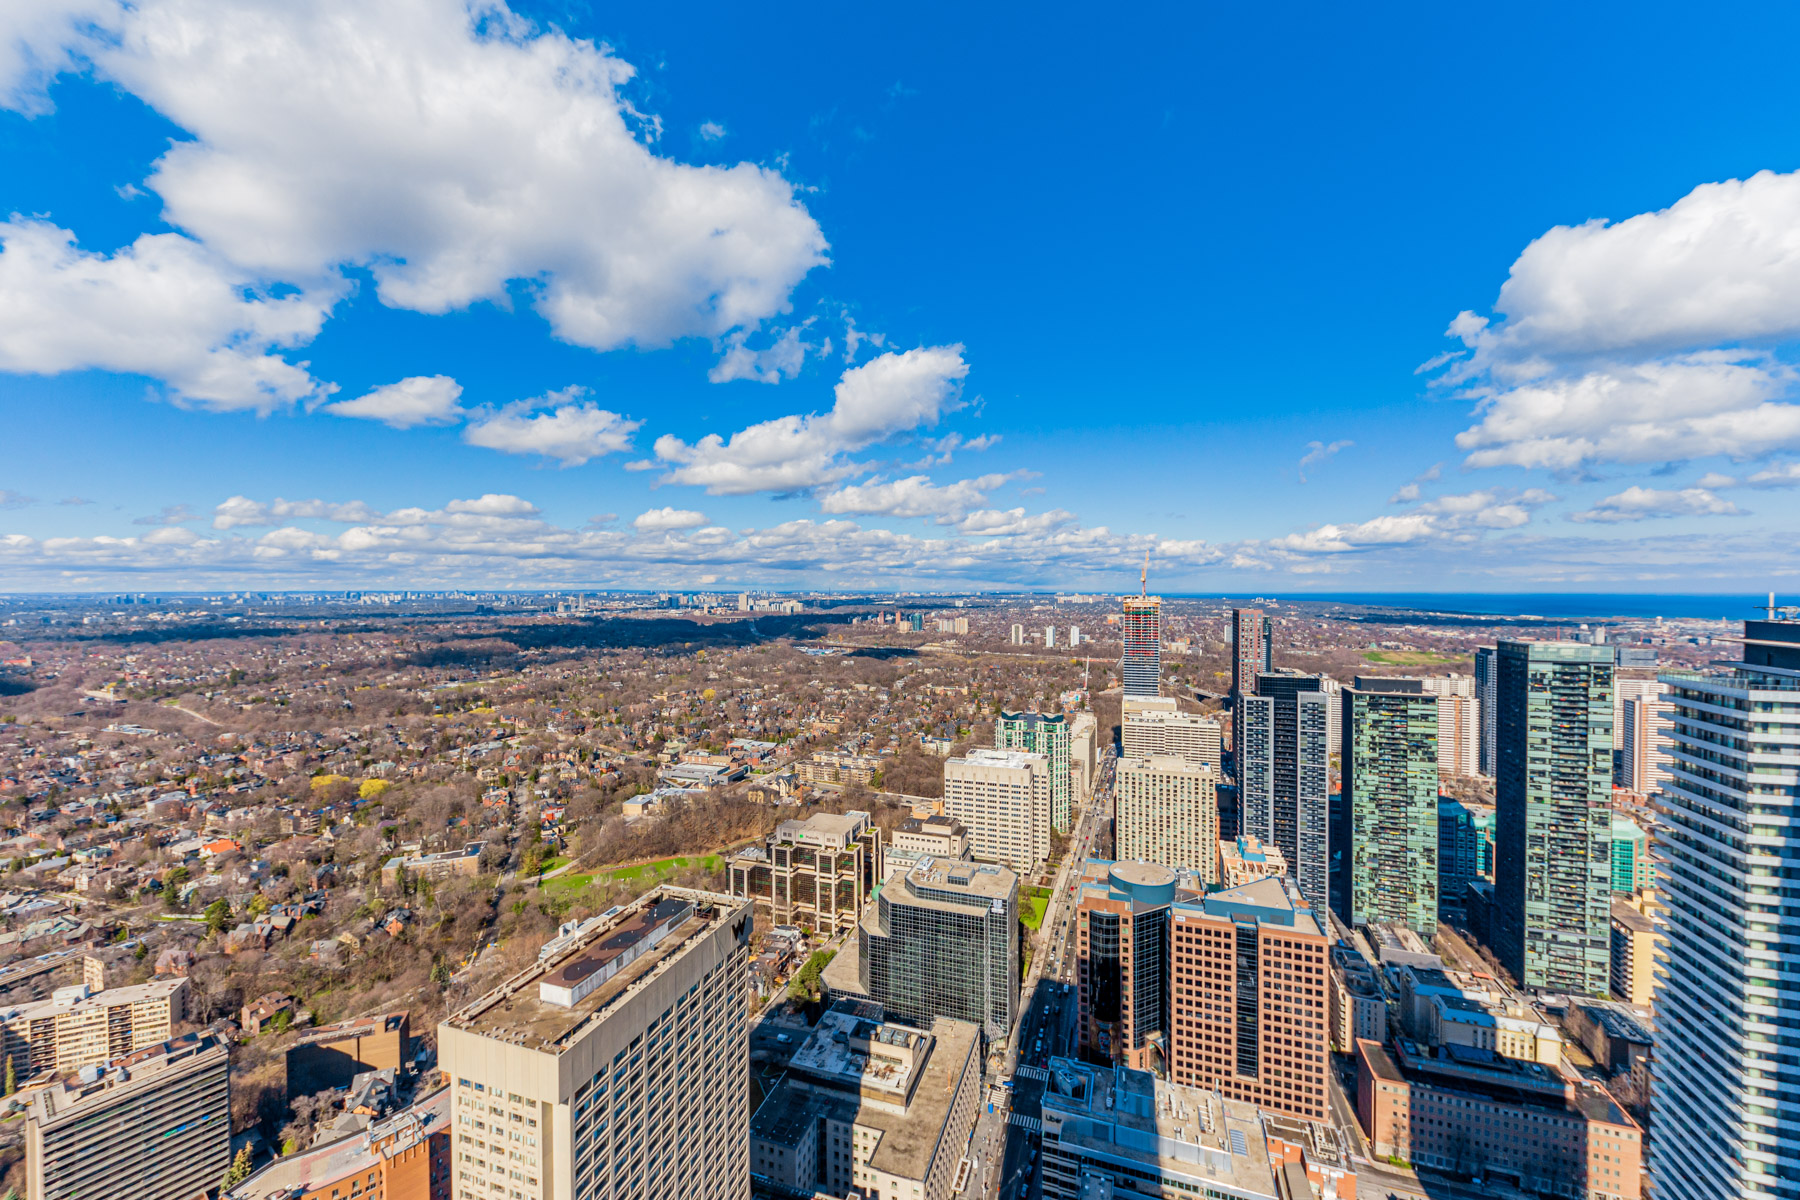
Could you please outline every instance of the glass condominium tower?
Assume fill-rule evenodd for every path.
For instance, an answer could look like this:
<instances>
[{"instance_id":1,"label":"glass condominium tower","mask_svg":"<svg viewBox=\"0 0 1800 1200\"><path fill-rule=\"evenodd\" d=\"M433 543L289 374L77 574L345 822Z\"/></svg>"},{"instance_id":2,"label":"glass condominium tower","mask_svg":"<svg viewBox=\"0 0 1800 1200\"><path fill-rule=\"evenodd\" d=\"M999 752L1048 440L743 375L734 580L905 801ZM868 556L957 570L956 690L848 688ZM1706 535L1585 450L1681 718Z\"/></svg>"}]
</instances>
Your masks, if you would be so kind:
<instances>
[{"instance_id":1,"label":"glass condominium tower","mask_svg":"<svg viewBox=\"0 0 1800 1200\"><path fill-rule=\"evenodd\" d=\"M1323 678L1284 671L1258 675L1255 694L1239 698L1234 748L1240 791L1241 830L1281 849L1303 898L1318 914L1326 912L1329 898L1328 827L1329 785L1329 697L1323 691Z\"/></svg>"},{"instance_id":2,"label":"glass condominium tower","mask_svg":"<svg viewBox=\"0 0 1800 1200\"><path fill-rule=\"evenodd\" d=\"M1800 674L1800 619L1746 621L1743 662L1718 664L1714 673L1662 673L1672 710L1670 761L1657 797L1656 863L1663 904L1659 923L1667 939L1658 968L1656 1056L1651 1096L1651 1172L1657 1194L1667 1200L1796 1200L1800 1195L1800 947Z\"/></svg>"},{"instance_id":3,"label":"glass condominium tower","mask_svg":"<svg viewBox=\"0 0 1800 1200\"><path fill-rule=\"evenodd\" d=\"M1140 596L1124 598L1121 625L1123 648L1120 669L1124 698L1157 697L1160 692L1161 597Z\"/></svg>"},{"instance_id":4,"label":"glass condominium tower","mask_svg":"<svg viewBox=\"0 0 1800 1200\"><path fill-rule=\"evenodd\" d=\"M1614 653L1610 645L1502 639L1497 646L1496 803L1496 872L1492 938L1495 955L1523 987L1605 996L1610 980L1611 849Z\"/></svg>"},{"instance_id":5,"label":"glass condominium tower","mask_svg":"<svg viewBox=\"0 0 1800 1200\"><path fill-rule=\"evenodd\" d=\"M1049 760L1049 782L1052 829L1060 833L1067 833L1071 827L1072 813L1070 766L1071 726L1065 715L1002 711L995 723L995 749L1014 750L1045 755Z\"/></svg>"},{"instance_id":6,"label":"glass condominium tower","mask_svg":"<svg viewBox=\"0 0 1800 1200\"><path fill-rule=\"evenodd\" d=\"M1340 918L1358 928L1374 921L1395 921L1408 925L1428 939L1435 933L1439 904L1438 697L1425 692L1421 679L1356 677L1355 686L1344 690L1340 764L1347 844L1336 862L1343 875L1336 892L1341 902Z\"/></svg>"}]
</instances>

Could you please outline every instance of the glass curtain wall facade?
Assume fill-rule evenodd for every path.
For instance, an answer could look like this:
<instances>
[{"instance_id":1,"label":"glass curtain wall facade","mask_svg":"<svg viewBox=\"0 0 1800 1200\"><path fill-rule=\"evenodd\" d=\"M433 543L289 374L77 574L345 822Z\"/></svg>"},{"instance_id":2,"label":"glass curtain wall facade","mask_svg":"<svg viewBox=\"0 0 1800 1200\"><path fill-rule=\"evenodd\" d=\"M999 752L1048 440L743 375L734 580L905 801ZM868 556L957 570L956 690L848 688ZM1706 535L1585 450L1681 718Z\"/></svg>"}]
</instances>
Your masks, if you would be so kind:
<instances>
[{"instance_id":1,"label":"glass curtain wall facade","mask_svg":"<svg viewBox=\"0 0 1800 1200\"><path fill-rule=\"evenodd\" d=\"M1340 898L1340 918L1355 928L1376 921L1397 921L1430 938L1435 932L1439 903L1438 759L1438 697L1425 693L1419 679L1356 679L1356 687L1345 689L1340 763L1347 846L1337 861L1345 877L1335 891Z\"/></svg>"},{"instance_id":2,"label":"glass curtain wall facade","mask_svg":"<svg viewBox=\"0 0 1800 1200\"><path fill-rule=\"evenodd\" d=\"M1496 770L1496 742L1498 693L1497 648L1483 647L1476 650L1474 664L1475 693L1478 703L1478 732L1477 765L1478 771L1483 777L1493 778Z\"/></svg>"},{"instance_id":3,"label":"glass curtain wall facade","mask_svg":"<svg viewBox=\"0 0 1800 1200\"><path fill-rule=\"evenodd\" d=\"M1657 1194L1670 1200L1798 1200L1800 1189L1800 1057L1794 1050L1800 995L1800 822L1800 620L1747 621L1744 660L1712 673L1669 672L1661 675L1672 708L1669 770L1657 796L1656 865L1663 906L1658 922L1667 939L1658 968L1656 1061L1652 1080L1650 1170Z\"/></svg>"},{"instance_id":4,"label":"glass curtain wall facade","mask_svg":"<svg viewBox=\"0 0 1800 1200\"><path fill-rule=\"evenodd\" d=\"M1042 714L1034 712L1002 712L995 724L995 749L1014 750L1045 755L1049 761L1049 784L1052 828L1059 833L1068 833L1072 820L1072 795L1070 771L1071 729L1068 721L1063 714Z\"/></svg>"},{"instance_id":5,"label":"glass curtain wall facade","mask_svg":"<svg viewBox=\"0 0 1800 1200\"><path fill-rule=\"evenodd\" d=\"M1160 692L1161 597L1126 597L1123 602L1121 629L1123 648L1120 670L1124 697L1157 697Z\"/></svg>"},{"instance_id":6,"label":"glass curtain wall facade","mask_svg":"<svg viewBox=\"0 0 1800 1200\"><path fill-rule=\"evenodd\" d=\"M1583 643L1502 640L1498 647L1498 697L1496 801L1496 876L1492 939L1496 956L1522 986L1603 996L1609 990L1613 752L1613 650Z\"/></svg>"},{"instance_id":7,"label":"glass curtain wall facade","mask_svg":"<svg viewBox=\"0 0 1800 1200\"><path fill-rule=\"evenodd\" d=\"M1237 748L1242 822L1241 830L1281 849L1303 897L1318 912L1326 912L1329 901L1329 697L1323 693L1321 677L1277 672L1259 675L1256 695L1243 697L1238 708L1243 715Z\"/></svg>"},{"instance_id":8,"label":"glass curtain wall facade","mask_svg":"<svg viewBox=\"0 0 1800 1200\"><path fill-rule=\"evenodd\" d=\"M871 911L859 926L859 982L869 995L898 1019L927 1026L935 1017L949 1017L979 1025L990 1042L1008 1035L1016 1015L1016 988L1020 973L1016 875L1005 868L926 862L883 886Z\"/></svg>"}]
</instances>

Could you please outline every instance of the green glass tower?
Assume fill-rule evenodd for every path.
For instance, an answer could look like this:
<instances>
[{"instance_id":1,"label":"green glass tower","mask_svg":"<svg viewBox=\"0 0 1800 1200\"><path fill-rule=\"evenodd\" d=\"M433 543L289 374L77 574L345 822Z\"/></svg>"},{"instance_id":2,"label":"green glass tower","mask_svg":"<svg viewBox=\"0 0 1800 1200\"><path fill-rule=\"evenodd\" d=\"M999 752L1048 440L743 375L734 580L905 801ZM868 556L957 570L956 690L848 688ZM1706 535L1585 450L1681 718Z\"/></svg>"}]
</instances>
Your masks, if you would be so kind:
<instances>
[{"instance_id":1,"label":"green glass tower","mask_svg":"<svg viewBox=\"0 0 1800 1200\"><path fill-rule=\"evenodd\" d=\"M1503 640L1497 646L1496 805L1496 870L1492 937L1496 956L1522 986L1602 996L1609 987L1612 854L1613 648L1582 643Z\"/></svg>"},{"instance_id":2,"label":"green glass tower","mask_svg":"<svg viewBox=\"0 0 1800 1200\"><path fill-rule=\"evenodd\" d=\"M1437 696L1424 692L1421 680L1359 677L1342 692L1341 755L1343 842L1332 856L1339 878L1333 890L1341 919L1355 928L1378 920L1404 923L1428 938L1434 934L1438 917L1439 869Z\"/></svg>"},{"instance_id":3,"label":"green glass tower","mask_svg":"<svg viewBox=\"0 0 1800 1200\"><path fill-rule=\"evenodd\" d=\"M1611 825L1612 846L1611 863L1611 887L1615 893L1631 894L1652 886L1652 877L1647 833L1643 828L1630 818L1614 815Z\"/></svg>"},{"instance_id":4,"label":"green glass tower","mask_svg":"<svg viewBox=\"0 0 1800 1200\"><path fill-rule=\"evenodd\" d=\"M1001 712L995 724L995 749L1012 750L1045 755L1049 760L1051 823L1055 832L1066 833L1071 827L1070 724L1062 714L1042 714L1035 712Z\"/></svg>"}]
</instances>

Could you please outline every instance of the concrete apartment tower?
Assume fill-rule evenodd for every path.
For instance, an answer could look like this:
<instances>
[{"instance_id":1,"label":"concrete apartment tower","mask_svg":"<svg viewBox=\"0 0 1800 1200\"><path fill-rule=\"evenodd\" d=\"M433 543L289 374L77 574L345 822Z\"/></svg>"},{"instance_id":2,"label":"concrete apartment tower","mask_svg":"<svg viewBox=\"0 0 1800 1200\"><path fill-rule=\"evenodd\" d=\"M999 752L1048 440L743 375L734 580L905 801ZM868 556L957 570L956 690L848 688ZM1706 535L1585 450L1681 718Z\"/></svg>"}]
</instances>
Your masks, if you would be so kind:
<instances>
[{"instance_id":1,"label":"concrete apartment tower","mask_svg":"<svg viewBox=\"0 0 1800 1200\"><path fill-rule=\"evenodd\" d=\"M1242 696L1256 694L1258 676L1272 671L1272 624L1261 608L1233 609L1232 619L1233 641L1233 661L1231 694L1234 701Z\"/></svg>"},{"instance_id":2,"label":"concrete apartment tower","mask_svg":"<svg viewBox=\"0 0 1800 1200\"><path fill-rule=\"evenodd\" d=\"M1052 829L1064 834L1071 828L1073 807L1070 764L1071 750L1071 726L1065 715L1002 711L995 723L995 748L1043 755L1049 759L1049 783Z\"/></svg>"},{"instance_id":3,"label":"concrete apartment tower","mask_svg":"<svg viewBox=\"0 0 1800 1200\"><path fill-rule=\"evenodd\" d=\"M451 1118L457 1129L454 1188L456 1200L596 1200L613 1197L681 1196L702 1200L745 1200L748 1196L748 1051L744 991L753 910L750 901L713 893L663 887L646 895L439 1024L439 1061L453 1091Z\"/></svg>"},{"instance_id":4,"label":"concrete apartment tower","mask_svg":"<svg viewBox=\"0 0 1800 1200\"><path fill-rule=\"evenodd\" d=\"M1283 671L1260 674L1256 681L1256 692L1239 700L1240 719L1234 742L1240 789L1241 831L1280 849L1307 903L1318 913L1327 912L1329 891L1328 828L1330 735L1330 697L1324 692L1322 677Z\"/></svg>"},{"instance_id":5,"label":"concrete apartment tower","mask_svg":"<svg viewBox=\"0 0 1800 1200\"><path fill-rule=\"evenodd\" d=\"M1218 775L1214 768L1194 765L1172 755L1121 759L1117 767L1115 790L1115 827L1116 855L1122 860L1145 861L1190 871L1209 885L1218 882L1219 844Z\"/></svg>"},{"instance_id":6,"label":"concrete apartment tower","mask_svg":"<svg viewBox=\"0 0 1800 1200\"><path fill-rule=\"evenodd\" d=\"M189 1034L118 1058L101 1067L88 1067L75 1079L56 1082L32 1094L25 1126L28 1196L68 1200L130 1197L134 1200L190 1200L216 1186L231 1163L231 1122L228 1049L212 1035Z\"/></svg>"},{"instance_id":7,"label":"concrete apartment tower","mask_svg":"<svg viewBox=\"0 0 1800 1200\"><path fill-rule=\"evenodd\" d=\"M1013 751L974 749L964 757L945 760L943 805L945 814L962 822L969 832L973 857L1003 864L1023 872L1049 857L1051 824L1050 760L1047 755Z\"/></svg>"},{"instance_id":8,"label":"concrete apartment tower","mask_svg":"<svg viewBox=\"0 0 1800 1200\"><path fill-rule=\"evenodd\" d=\"M1222 770L1222 732L1217 718L1179 711L1179 704L1174 697L1127 699L1122 704L1122 749L1124 757L1140 758L1170 755L1196 766Z\"/></svg>"},{"instance_id":9,"label":"concrete apartment tower","mask_svg":"<svg viewBox=\"0 0 1800 1200\"><path fill-rule=\"evenodd\" d=\"M1345 689L1340 761L1345 837L1335 859L1339 916L1353 928L1379 921L1401 922L1429 939L1435 932L1439 908L1438 723L1440 697L1427 693L1418 679L1356 677L1355 686Z\"/></svg>"},{"instance_id":10,"label":"concrete apartment tower","mask_svg":"<svg viewBox=\"0 0 1800 1200\"><path fill-rule=\"evenodd\" d=\"M1671 759L1656 805L1666 827L1657 836L1662 907L1657 922L1666 936L1657 991L1657 1044L1651 1103L1651 1174L1657 1195L1668 1200L1793 1200L1800 1195L1800 1062L1787 1047L1800 998L1793 948L1800 940L1800 912L1790 902L1800 850L1800 828L1793 819L1800 801L1800 610L1776 610L1771 603L1770 619L1745 622L1743 660L1711 673L1668 672L1661 675L1673 712Z\"/></svg>"},{"instance_id":11,"label":"concrete apartment tower","mask_svg":"<svg viewBox=\"0 0 1800 1200\"><path fill-rule=\"evenodd\" d=\"M1616 680L1615 716L1616 740L1619 751L1619 782L1622 787L1646 795L1653 795L1666 778L1669 760L1671 707L1660 681L1629 679Z\"/></svg>"},{"instance_id":12,"label":"concrete apartment tower","mask_svg":"<svg viewBox=\"0 0 1800 1200\"><path fill-rule=\"evenodd\" d=\"M1497 647L1496 875L1491 939L1498 959L1521 985L1583 995L1605 995L1609 988L1611 885L1611 791L1613 779L1613 650L1585 643L1502 640Z\"/></svg>"}]
</instances>

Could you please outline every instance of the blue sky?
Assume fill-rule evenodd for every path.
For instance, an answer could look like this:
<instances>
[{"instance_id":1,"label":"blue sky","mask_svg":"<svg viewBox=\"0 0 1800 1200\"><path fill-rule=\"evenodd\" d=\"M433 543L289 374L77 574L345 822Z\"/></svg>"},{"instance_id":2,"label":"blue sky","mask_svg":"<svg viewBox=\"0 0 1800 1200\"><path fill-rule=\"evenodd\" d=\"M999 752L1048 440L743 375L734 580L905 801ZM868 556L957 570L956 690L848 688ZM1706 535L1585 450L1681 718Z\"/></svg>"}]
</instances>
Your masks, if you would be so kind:
<instances>
[{"instance_id":1,"label":"blue sky","mask_svg":"<svg viewBox=\"0 0 1800 1200\"><path fill-rule=\"evenodd\" d=\"M1678 7L1144 9L1125 19L1087 7L783 6L468 5L437 0L268 6L245 0L14 0L0 19L0 430L0 589L421 586L1124 587L1146 549L1167 590L1781 590L1794 572L1800 426L1791 355L1800 327L1800 212L1786 8L1704 28Z\"/></svg>"}]
</instances>

